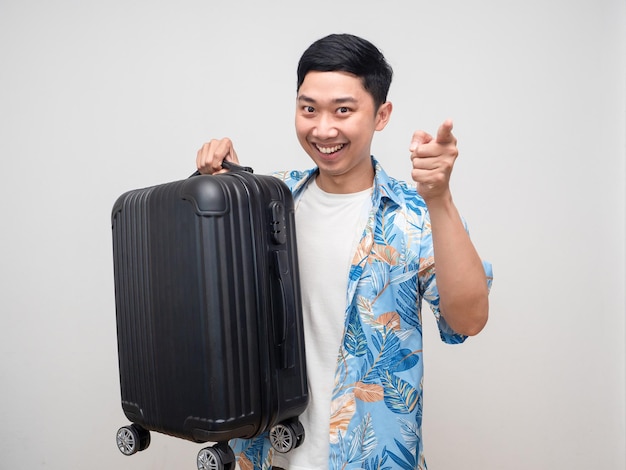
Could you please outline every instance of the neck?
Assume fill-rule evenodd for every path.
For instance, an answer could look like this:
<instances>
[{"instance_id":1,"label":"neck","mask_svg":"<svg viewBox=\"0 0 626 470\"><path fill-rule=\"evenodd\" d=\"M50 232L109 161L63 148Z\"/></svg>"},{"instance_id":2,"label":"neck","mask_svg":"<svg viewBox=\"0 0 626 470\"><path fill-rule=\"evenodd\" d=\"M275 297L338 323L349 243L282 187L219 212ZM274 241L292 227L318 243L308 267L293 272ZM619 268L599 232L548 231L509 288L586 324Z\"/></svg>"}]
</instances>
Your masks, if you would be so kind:
<instances>
[{"instance_id":1,"label":"neck","mask_svg":"<svg viewBox=\"0 0 626 470\"><path fill-rule=\"evenodd\" d=\"M316 177L316 182L319 188L328 193L347 194L363 191L372 187L374 179L374 168L369 165L357 173L352 172L348 174L330 174L327 172L319 171Z\"/></svg>"}]
</instances>

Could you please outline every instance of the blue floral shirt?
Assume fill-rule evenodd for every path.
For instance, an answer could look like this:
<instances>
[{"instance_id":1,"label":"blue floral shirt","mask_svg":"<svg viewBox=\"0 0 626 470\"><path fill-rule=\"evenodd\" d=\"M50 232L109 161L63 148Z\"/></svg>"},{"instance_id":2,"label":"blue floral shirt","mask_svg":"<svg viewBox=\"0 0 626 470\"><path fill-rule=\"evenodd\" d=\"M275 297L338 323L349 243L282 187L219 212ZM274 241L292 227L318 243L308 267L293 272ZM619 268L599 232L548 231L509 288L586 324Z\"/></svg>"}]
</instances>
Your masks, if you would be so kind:
<instances>
[{"instance_id":1,"label":"blue floral shirt","mask_svg":"<svg viewBox=\"0 0 626 470\"><path fill-rule=\"evenodd\" d=\"M436 282L431 228L426 205L415 189L388 176L374 158L375 175L372 208L364 231L353 258L349 277L343 341L338 354L331 408L329 469L426 469L421 436L422 410L422 380L423 376L421 308L423 299L429 304L436 318L442 340L451 344L464 342L465 337L454 332L439 313L439 298ZM239 440L231 442L242 469L270 469L273 450L265 437L249 441ZM317 171L313 169L305 172L282 172L275 174L288 185L297 201ZM491 264L483 262L489 286L492 278Z\"/></svg>"}]
</instances>

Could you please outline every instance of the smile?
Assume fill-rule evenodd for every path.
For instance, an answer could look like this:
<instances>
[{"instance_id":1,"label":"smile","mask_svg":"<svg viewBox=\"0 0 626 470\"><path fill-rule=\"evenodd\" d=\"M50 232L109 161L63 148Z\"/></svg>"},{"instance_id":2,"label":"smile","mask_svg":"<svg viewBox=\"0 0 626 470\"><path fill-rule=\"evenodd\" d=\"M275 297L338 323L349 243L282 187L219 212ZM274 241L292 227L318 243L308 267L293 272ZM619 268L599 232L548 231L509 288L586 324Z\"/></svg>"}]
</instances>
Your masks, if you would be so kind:
<instances>
[{"instance_id":1,"label":"smile","mask_svg":"<svg viewBox=\"0 0 626 470\"><path fill-rule=\"evenodd\" d=\"M344 147L345 144L341 144L331 147L323 147L319 145L316 144L316 147L321 153L326 154L331 154L336 152L340 150Z\"/></svg>"}]
</instances>

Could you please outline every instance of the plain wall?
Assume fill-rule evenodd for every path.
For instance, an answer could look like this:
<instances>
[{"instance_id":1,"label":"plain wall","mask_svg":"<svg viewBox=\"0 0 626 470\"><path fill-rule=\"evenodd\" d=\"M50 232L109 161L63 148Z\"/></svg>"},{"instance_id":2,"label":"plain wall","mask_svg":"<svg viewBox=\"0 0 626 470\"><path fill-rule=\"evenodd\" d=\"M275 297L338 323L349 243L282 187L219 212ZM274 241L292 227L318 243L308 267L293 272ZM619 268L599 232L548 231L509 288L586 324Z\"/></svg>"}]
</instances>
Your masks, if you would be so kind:
<instances>
[{"instance_id":1,"label":"plain wall","mask_svg":"<svg viewBox=\"0 0 626 470\"><path fill-rule=\"evenodd\" d=\"M395 106L390 125L375 138L373 151L391 175L409 179L408 147L414 129L434 131L445 118L453 118L461 152L453 176L453 194L482 256L493 263L495 272L489 324L481 334L460 347L440 344L431 315L426 311L424 440L430 470L626 469L625 198L626 114L626 8L623 0L440 1L242 1L0 0L0 205L2 216L0 323L0 469L193 469L199 445L155 434L148 451L126 458L115 448L115 431L127 422L121 410L117 362L110 222L112 203L125 190L186 178L194 170L196 149L210 138L232 136L241 160L262 173L277 169L308 168L311 162L298 145L293 128L296 62L309 43L331 32L351 32L370 39L383 50L396 72L389 97Z\"/></svg>"}]
</instances>

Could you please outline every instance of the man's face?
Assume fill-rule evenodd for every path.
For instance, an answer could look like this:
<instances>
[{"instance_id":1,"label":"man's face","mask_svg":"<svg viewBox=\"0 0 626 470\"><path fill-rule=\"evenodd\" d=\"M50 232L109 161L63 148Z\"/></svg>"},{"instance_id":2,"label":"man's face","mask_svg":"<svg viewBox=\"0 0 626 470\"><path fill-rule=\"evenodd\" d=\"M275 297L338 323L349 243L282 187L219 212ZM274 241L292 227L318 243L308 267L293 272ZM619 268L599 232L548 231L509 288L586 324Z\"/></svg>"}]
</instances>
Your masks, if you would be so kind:
<instances>
[{"instance_id":1,"label":"man's face","mask_svg":"<svg viewBox=\"0 0 626 470\"><path fill-rule=\"evenodd\" d=\"M370 158L371 142L375 131L384 129L391 112L391 103L385 103L375 111L373 98L364 88L360 78L346 72L324 72L312 71L307 74L298 92L295 122L297 135L299 142L318 167L320 171L317 182L322 189L328 192L344 193L355 192L371 187L373 180L373 170Z\"/></svg>"}]
</instances>

